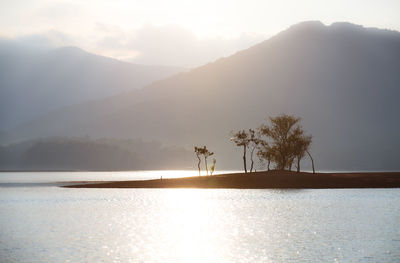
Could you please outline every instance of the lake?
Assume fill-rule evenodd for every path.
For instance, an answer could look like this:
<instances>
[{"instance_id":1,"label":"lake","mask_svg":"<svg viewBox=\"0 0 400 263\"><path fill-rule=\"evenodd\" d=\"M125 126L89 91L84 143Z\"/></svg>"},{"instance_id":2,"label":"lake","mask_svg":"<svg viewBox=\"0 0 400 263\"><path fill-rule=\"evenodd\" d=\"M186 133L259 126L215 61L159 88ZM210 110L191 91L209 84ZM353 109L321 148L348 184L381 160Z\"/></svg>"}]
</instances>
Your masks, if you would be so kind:
<instances>
[{"instance_id":1,"label":"lake","mask_svg":"<svg viewBox=\"0 0 400 263\"><path fill-rule=\"evenodd\" d=\"M400 262L400 189L339 189L317 190L268 190L206 189L77 189L56 187L55 182L101 180L123 180L196 175L196 171L146 171L142 172L122 172L0 173L0 262Z\"/></svg>"}]
</instances>

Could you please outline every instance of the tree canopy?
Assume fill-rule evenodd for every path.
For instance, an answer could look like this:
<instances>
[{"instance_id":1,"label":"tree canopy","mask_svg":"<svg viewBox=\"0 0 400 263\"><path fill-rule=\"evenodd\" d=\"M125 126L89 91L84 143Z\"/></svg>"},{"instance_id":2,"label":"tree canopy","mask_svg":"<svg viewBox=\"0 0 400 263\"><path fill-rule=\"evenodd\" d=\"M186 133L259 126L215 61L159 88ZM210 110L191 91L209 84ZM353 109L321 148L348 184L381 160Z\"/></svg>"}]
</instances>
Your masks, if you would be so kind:
<instances>
[{"instance_id":1,"label":"tree canopy","mask_svg":"<svg viewBox=\"0 0 400 263\"><path fill-rule=\"evenodd\" d=\"M205 166L207 174L208 176L208 170L207 159L208 157L213 155L215 153L209 151L206 146L200 147L195 146L194 149L195 154L198 159L198 163L199 177L200 175L201 170L200 166L201 160L200 156L202 155L204 158L205 162Z\"/></svg>"},{"instance_id":2,"label":"tree canopy","mask_svg":"<svg viewBox=\"0 0 400 263\"><path fill-rule=\"evenodd\" d=\"M246 154L246 149L249 149L251 158L251 165L250 172L252 172L254 163L253 158L253 152L257 149L257 155L261 161L266 161L269 171L271 162L275 164L275 169L279 170L292 169L293 163L296 167L298 172L300 171L300 162L307 153L312 161L313 169L314 172L314 162L309 151L312 140L312 136L305 133L304 129L300 124L301 118L291 115L283 114L275 117L269 117L268 122L261 125L256 131L249 129L247 133L244 129L233 134L230 140L238 146L243 148L243 162L245 173L247 173Z\"/></svg>"},{"instance_id":3,"label":"tree canopy","mask_svg":"<svg viewBox=\"0 0 400 263\"><path fill-rule=\"evenodd\" d=\"M312 135L306 135L300 123L301 118L291 115L283 114L278 116L269 118L269 123L261 125L259 128L259 132L262 137L266 139L266 145L268 146L263 148L268 154L261 155L272 159L272 160L276 165L276 169L281 170L287 169L291 170L294 161L296 160L297 171L300 171L300 161L304 156L306 152L310 147L312 140Z\"/></svg>"}]
</instances>

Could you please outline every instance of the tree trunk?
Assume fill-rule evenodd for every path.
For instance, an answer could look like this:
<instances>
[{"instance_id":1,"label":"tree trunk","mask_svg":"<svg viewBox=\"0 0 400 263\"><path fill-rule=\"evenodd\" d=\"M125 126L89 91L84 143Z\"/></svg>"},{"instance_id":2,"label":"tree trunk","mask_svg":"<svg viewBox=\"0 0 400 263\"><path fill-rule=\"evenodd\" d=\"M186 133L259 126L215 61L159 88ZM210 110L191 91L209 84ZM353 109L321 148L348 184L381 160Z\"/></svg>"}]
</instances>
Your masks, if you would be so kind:
<instances>
[{"instance_id":1,"label":"tree trunk","mask_svg":"<svg viewBox=\"0 0 400 263\"><path fill-rule=\"evenodd\" d=\"M245 173L247 173L246 158L246 145L243 145L243 150L244 150L243 154L243 158L244 166Z\"/></svg>"},{"instance_id":2,"label":"tree trunk","mask_svg":"<svg viewBox=\"0 0 400 263\"><path fill-rule=\"evenodd\" d=\"M268 161L267 168L269 172L270 170L270 162L271 162L269 158Z\"/></svg>"},{"instance_id":3,"label":"tree trunk","mask_svg":"<svg viewBox=\"0 0 400 263\"><path fill-rule=\"evenodd\" d=\"M208 176L208 168L207 163L207 159L205 156L204 160L205 158L205 164L207 176Z\"/></svg>"},{"instance_id":4,"label":"tree trunk","mask_svg":"<svg viewBox=\"0 0 400 263\"><path fill-rule=\"evenodd\" d=\"M312 162L312 167L314 175L315 173L314 161L311 155L307 149L306 151L310 158Z\"/></svg>"},{"instance_id":5,"label":"tree trunk","mask_svg":"<svg viewBox=\"0 0 400 263\"><path fill-rule=\"evenodd\" d=\"M297 157L297 171L299 174L300 170L300 159L301 158Z\"/></svg>"},{"instance_id":6,"label":"tree trunk","mask_svg":"<svg viewBox=\"0 0 400 263\"><path fill-rule=\"evenodd\" d=\"M253 148L251 152L251 161L250 174L252 172L254 164L253 155L255 148Z\"/></svg>"},{"instance_id":7,"label":"tree trunk","mask_svg":"<svg viewBox=\"0 0 400 263\"><path fill-rule=\"evenodd\" d=\"M200 166L201 160L199 156L197 156L198 160L198 164L199 176L201 175L201 170Z\"/></svg>"},{"instance_id":8,"label":"tree trunk","mask_svg":"<svg viewBox=\"0 0 400 263\"><path fill-rule=\"evenodd\" d=\"M278 170L285 170L285 169L288 165L287 161L285 156L281 156L283 155L281 154L278 166L278 168L277 166Z\"/></svg>"}]
</instances>

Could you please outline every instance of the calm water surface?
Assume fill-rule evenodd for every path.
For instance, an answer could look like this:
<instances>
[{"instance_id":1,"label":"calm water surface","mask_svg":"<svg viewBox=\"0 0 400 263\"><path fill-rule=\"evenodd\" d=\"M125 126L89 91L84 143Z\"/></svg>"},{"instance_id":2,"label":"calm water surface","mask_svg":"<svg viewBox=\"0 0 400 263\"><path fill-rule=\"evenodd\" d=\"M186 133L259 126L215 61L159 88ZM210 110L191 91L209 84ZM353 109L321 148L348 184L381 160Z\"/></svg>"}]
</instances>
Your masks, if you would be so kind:
<instances>
[{"instance_id":1,"label":"calm water surface","mask_svg":"<svg viewBox=\"0 0 400 263\"><path fill-rule=\"evenodd\" d=\"M8 174L1 174L0 199L0 262L400 262L400 189L346 189L324 190L244 190L222 189L67 189L54 186L18 187L6 186ZM45 176L33 175L35 182L46 182ZM53 173L58 179L51 182L57 182L68 174ZM80 176L78 180L87 180L88 174Z\"/></svg>"}]
</instances>

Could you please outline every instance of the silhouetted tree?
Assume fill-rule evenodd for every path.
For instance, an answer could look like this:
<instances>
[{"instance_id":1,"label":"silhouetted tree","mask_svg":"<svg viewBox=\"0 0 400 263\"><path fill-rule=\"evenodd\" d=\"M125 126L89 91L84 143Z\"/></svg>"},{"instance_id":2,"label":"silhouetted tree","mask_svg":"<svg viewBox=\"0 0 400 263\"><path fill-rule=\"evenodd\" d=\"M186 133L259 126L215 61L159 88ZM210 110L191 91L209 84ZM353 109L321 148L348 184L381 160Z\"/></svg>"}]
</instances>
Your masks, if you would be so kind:
<instances>
[{"instance_id":1,"label":"silhouetted tree","mask_svg":"<svg viewBox=\"0 0 400 263\"><path fill-rule=\"evenodd\" d=\"M296 166L297 168L297 172L300 172L300 164L301 158L302 160L306 153L306 152L309 148L311 144L312 140L312 136L309 136L302 134L297 137L294 137L294 142L293 140L294 148L295 153L294 151L295 158L297 162Z\"/></svg>"},{"instance_id":2,"label":"silhouetted tree","mask_svg":"<svg viewBox=\"0 0 400 263\"><path fill-rule=\"evenodd\" d=\"M283 170L286 168L291 169L294 159L302 154L304 156L304 150L301 146L297 148L298 145L307 145L305 138L309 138L308 147L311 142L311 137L304 136L304 132L300 124L299 125L300 118L290 115L283 114L276 117L269 117L270 125L263 124L259 129L260 134L266 137L270 142L268 149L269 155L271 155L276 165L276 169ZM302 140L305 140L303 143Z\"/></svg>"},{"instance_id":3,"label":"silhouetted tree","mask_svg":"<svg viewBox=\"0 0 400 263\"><path fill-rule=\"evenodd\" d=\"M244 169L245 173L247 173L246 156L246 149L249 143L249 140L248 135L245 130L244 130L234 133L230 140L240 147L243 147L243 161Z\"/></svg>"},{"instance_id":4,"label":"silhouetted tree","mask_svg":"<svg viewBox=\"0 0 400 263\"><path fill-rule=\"evenodd\" d=\"M250 129L249 128L248 137L248 142L249 140L247 147L248 147L250 152L251 162L250 172L252 172L254 166L254 162L253 157L255 149L257 148L261 141L259 138L259 136L254 130Z\"/></svg>"},{"instance_id":5,"label":"silhouetted tree","mask_svg":"<svg viewBox=\"0 0 400 263\"><path fill-rule=\"evenodd\" d=\"M263 140L260 139L260 143L259 141L257 156L262 164L265 160L267 164L267 170L270 171L270 165L273 160L273 157L274 155L271 148L269 147L268 143Z\"/></svg>"},{"instance_id":6,"label":"silhouetted tree","mask_svg":"<svg viewBox=\"0 0 400 263\"><path fill-rule=\"evenodd\" d=\"M312 167L314 175L315 173L314 160L313 159L308 149L307 148L306 152L310 158L312 162Z\"/></svg>"},{"instance_id":7,"label":"silhouetted tree","mask_svg":"<svg viewBox=\"0 0 400 263\"><path fill-rule=\"evenodd\" d=\"M194 149L194 151L198 159L198 165L197 163L199 173L199 177L201 174L201 170L200 166L201 160L200 156L202 155L203 148L202 148L195 146Z\"/></svg>"},{"instance_id":8,"label":"silhouetted tree","mask_svg":"<svg viewBox=\"0 0 400 263\"><path fill-rule=\"evenodd\" d=\"M210 170L211 176L215 170L216 160L217 159L213 158L213 163L210 169Z\"/></svg>"},{"instance_id":9,"label":"silhouetted tree","mask_svg":"<svg viewBox=\"0 0 400 263\"><path fill-rule=\"evenodd\" d=\"M208 176L208 172L207 159L208 157L213 155L214 153L209 151L206 147L205 145L203 148L203 153L202 153L204 157L205 161L205 165L207 174Z\"/></svg>"},{"instance_id":10,"label":"silhouetted tree","mask_svg":"<svg viewBox=\"0 0 400 263\"><path fill-rule=\"evenodd\" d=\"M198 159L198 163L199 177L201 173L201 169L200 166L201 160L200 156L203 155L204 157L205 162L205 166L207 174L208 176L208 172L207 159L208 157L213 155L214 153L209 151L206 147L207 146L199 147L195 146L194 149L195 152Z\"/></svg>"}]
</instances>

